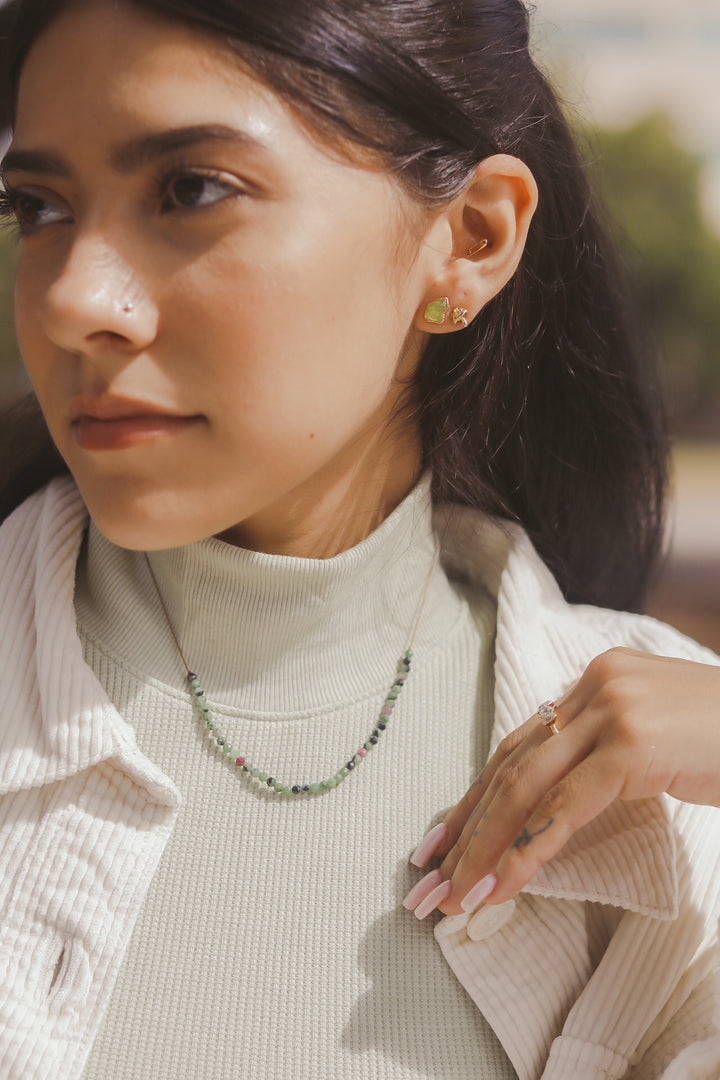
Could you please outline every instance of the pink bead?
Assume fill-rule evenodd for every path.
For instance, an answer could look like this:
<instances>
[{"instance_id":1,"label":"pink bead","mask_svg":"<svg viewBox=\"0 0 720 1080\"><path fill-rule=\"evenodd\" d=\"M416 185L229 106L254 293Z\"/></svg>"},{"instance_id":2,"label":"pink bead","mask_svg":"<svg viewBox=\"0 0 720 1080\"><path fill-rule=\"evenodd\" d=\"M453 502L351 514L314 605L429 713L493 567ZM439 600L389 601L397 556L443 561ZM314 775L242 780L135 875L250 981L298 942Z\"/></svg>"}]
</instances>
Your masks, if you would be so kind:
<instances>
[{"instance_id":1,"label":"pink bead","mask_svg":"<svg viewBox=\"0 0 720 1080\"><path fill-rule=\"evenodd\" d=\"M390 706L385 706L381 711L381 715L385 716L389 716L392 714L392 710Z\"/></svg>"},{"instance_id":2,"label":"pink bead","mask_svg":"<svg viewBox=\"0 0 720 1080\"><path fill-rule=\"evenodd\" d=\"M245 758L241 756L237 758L235 763L237 766L241 766L245 764Z\"/></svg>"},{"instance_id":3,"label":"pink bead","mask_svg":"<svg viewBox=\"0 0 720 1080\"><path fill-rule=\"evenodd\" d=\"M364 748L360 748L357 752L359 757L363 757L367 756L368 751Z\"/></svg>"}]
</instances>

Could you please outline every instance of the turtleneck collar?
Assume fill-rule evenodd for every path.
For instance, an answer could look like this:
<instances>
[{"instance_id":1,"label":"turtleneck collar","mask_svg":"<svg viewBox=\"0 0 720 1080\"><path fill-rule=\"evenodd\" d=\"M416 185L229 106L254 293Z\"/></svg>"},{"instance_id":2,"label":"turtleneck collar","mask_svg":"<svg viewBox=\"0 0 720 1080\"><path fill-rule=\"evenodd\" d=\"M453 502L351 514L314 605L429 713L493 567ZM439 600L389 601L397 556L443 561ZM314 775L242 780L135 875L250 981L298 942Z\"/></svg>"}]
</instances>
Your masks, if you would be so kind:
<instances>
[{"instance_id":1,"label":"turtleneck collar","mask_svg":"<svg viewBox=\"0 0 720 1080\"><path fill-rule=\"evenodd\" d=\"M459 615L460 602L436 561L429 477L425 477L387 519L360 544L330 559L306 559L247 551L212 538L183 547L151 553L150 562L171 621L189 666L200 676L209 699L252 713L295 713L381 692L393 676L397 661L408 646L421 603L426 595L413 647L421 649L442 641ZM76 607L80 629L102 645L114 658L161 682L176 686L182 683L184 669L142 553L116 548L91 525L85 554L78 567Z\"/></svg>"}]
</instances>

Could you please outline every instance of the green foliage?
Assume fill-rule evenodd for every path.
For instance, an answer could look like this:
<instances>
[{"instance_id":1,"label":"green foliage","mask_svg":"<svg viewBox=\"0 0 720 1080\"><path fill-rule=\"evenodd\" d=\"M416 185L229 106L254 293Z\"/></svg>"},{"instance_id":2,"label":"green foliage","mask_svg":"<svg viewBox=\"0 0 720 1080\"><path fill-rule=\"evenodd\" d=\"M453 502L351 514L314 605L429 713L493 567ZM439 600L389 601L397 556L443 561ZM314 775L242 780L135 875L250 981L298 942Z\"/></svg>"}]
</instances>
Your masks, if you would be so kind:
<instances>
[{"instance_id":1,"label":"green foliage","mask_svg":"<svg viewBox=\"0 0 720 1080\"><path fill-rule=\"evenodd\" d=\"M590 169L613 222L612 229L632 273L640 315L659 347L665 371L671 409L676 426L691 428L694 419L714 400L720 407L720 239L704 218L700 192L702 167L699 159L684 149L670 121L662 115L651 115L622 130L603 130L589 137L596 157Z\"/></svg>"}]
</instances>

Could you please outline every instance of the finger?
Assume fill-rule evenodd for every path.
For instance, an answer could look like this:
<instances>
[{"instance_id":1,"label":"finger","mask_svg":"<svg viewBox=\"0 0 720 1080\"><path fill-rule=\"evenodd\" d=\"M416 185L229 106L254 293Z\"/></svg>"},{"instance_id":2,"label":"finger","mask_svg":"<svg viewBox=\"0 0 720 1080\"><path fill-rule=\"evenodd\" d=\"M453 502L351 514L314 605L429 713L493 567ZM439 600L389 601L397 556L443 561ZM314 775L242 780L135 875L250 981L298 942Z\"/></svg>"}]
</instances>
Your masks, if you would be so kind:
<instances>
[{"instance_id":1,"label":"finger","mask_svg":"<svg viewBox=\"0 0 720 1080\"><path fill-rule=\"evenodd\" d=\"M543 740L532 752L518 757L500 777L491 799L469 836L465 837L465 847L460 841L441 864L442 877L452 879L453 889L443 909L447 914L459 912L461 899L480 880L494 870L509 845L519 836L547 794L591 752L595 744L596 734L591 726L582 725L567 729L567 734L556 736L548 735L542 729L532 735Z\"/></svg>"},{"instance_id":2,"label":"finger","mask_svg":"<svg viewBox=\"0 0 720 1080\"><path fill-rule=\"evenodd\" d=\"M523 888L542 865L557 854L574 832L586 825L609 806L618 796L624 781L624 769L618 767L617 754L600 748L586 757L542 798L532 814L503 853L494 867L494 874L497 880L493 891L487 899L489 903L500 903L510 898ZM468 893L462 885L457 889L454 878L452 896Z\"/></svg>"},{"instance_id":3,"label":"finger","mask_svg":"<svg viewBox=\"0 0 720 1080\"><path fill-rule=\"evenodd\" d=\"M518 780L518 773L528 767L522 763L553 736L547 733L553 729L547 727L537 713L512 734L515 738L507 741L508 750L514 744L514 748L496 767L488 785L484 784L475 807L469 815L455 844L451 846L447 839L437 850L438 855L447 850L442 868L447 877L452 876L469 843L480 832L484 832L486 841L490 830L485 826L488 810L500 791L507 794L507 788ZM543 756L532 764L535 771L534 781L524 793L521 785L517 785L521 793L525 795L525 818L541 796L551 786L589 750L592 744L589 729L583 724L582 742L577 744L577 736L569 743L564 739L564 752L557 746L547 760L551 769L542 770ZM500 843L505 838L509 843L524 819L507 818L496 839ZM568 728L572 718L567 707L563 705L562 722L558 711L557 722Z\"/></svg>"},{"instance_id":4,"label":"finger","mask_svg":"<svg viewBox=\"0 0 720 1080\"><path fill-rule=\"evenodd\" d=\"M455 843L448 851L441 868L445 877L451 877L471 841L478 833L486 821L489 809L506 776L513 776L522 766L522 762L543 742L547 741L548 737L542 724L538 723L537 718L532 718L524 726L528 732L504 761L496 769L488 785L484 785L476 805L465 822L461 832Z\"/></svg>"},{"instance_id":5,"label":"finger","mask_svg":"<svg viewBox=\"0 0 720 1080\"><path fill-rule=\"evenodd\" d=\"M537 726L538 718L536 714L504 738L484 768L463 797L443 820L447 830L441 844L436 846L433 853L443 857L455 846L462 832L499 769L521 744L527 733Z\"/></svg>"}]
</instances>

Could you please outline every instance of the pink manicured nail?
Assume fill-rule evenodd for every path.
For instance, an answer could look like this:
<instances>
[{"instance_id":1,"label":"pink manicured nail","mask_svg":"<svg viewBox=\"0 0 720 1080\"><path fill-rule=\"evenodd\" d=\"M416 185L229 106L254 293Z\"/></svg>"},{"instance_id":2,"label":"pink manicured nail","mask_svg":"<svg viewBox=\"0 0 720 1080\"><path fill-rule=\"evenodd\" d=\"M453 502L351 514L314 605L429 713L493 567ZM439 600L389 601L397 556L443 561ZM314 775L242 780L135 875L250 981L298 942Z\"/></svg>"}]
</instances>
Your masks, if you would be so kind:
<instances>
[{"instance_id":1,"label":"pink manicured nail","mask_svg":"<svg viewBox=\"0 0 720 1080\"><path fill-rule=\"evenodd\" d=\"M447 827L443 821L429 831L422 840L414 852L410 859L411 864L420 868L424 867L429 859L443 842L447 835Z\"/></svg>"},{"instance_id":2,"label":"pink manicured nail","mask_svg":"<svg viewBox=\"0 0 720 1080\"><path fill-rule=\"evenodd\" d=\"M414 885L402 902L404 907L409 910L414 910L417 905L443 880L440 870L436 869L427 874Z\"/></svg>"},{"instance_id":3,"label":"pink manicured nail","mask_svg":"<svg viewBox=\"0 0 720 1080\"><path fill-rule=\"evenodd\" d=\"M461 902L462 909L466 912L472 911L476 907L482 902L487 899L497 885L497 876L494 874L490 874L481 879L465 896Z\"/></svg>"},{"instance_id":4,"label":"pink manicured nail","mask_svg":"<svg viewBox=\"0 0 720 1080\"><path fill-rule=\"evenodd\" d=\"M446 880L432 890L429 894L415 909L414 914L420 921L428 915L442 902L449 896L452 889L452 881Z\"/></svg>"}]
</instances>

